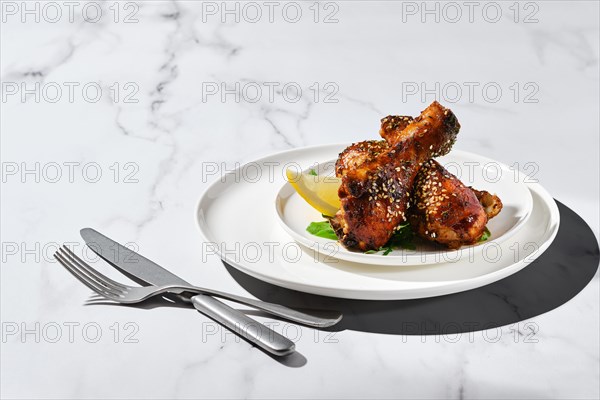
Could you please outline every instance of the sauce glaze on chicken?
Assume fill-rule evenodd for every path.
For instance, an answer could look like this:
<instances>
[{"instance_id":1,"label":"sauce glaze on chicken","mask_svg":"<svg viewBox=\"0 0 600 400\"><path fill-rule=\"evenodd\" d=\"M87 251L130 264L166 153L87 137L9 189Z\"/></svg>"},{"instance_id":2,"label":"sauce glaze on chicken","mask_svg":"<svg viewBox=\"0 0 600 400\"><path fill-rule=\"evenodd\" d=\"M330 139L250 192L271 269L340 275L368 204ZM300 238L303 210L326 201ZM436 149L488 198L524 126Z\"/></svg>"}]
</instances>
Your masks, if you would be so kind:
<instances>
[{"instance_id":1,"label":"sauce glaze on chicken","mask_svg":"<svg viewBox=\"0 0 600 400\"><path fill-rule=\"evenodd\" d=\"M442 167L433 158L447 154L455 142L460 126L454 114L436 102L432 102L416 119L409 116L387 116L381 120L380 136L385 140L359 142L348 147L340 154L336 164L336 174L342 181L338 194L341 201L341 209L330 221L340 241L347 247L365 251L379 248L387 243L395 231L403 224L409 221L414 232L422 238L452 248L476 243L483 236L488 220L500 212L503 204L497 196L465 186L461 181Z\"/></svg>"},{"instance_id":2,"label":"sauce glaze on chicken","mask_svg":"<svg viewBox=\"0 0 600 400\"><path fill-rule=\"evenodd\" d=\"M497 214L503 206L500 199L496 196L484 191L478 191L466 186L456 177L449 172L434 160L428 160L420 169L414 184L412 195L412 205L409 211L409 221L414 232L424 239L444 245L452 249L457 249L464 245L476 244L484 233L488 220ZM483 200L488 205L484 208L482 204Z\"/></svg>"},{"instance_id":3,"label":"sauce glaze on chicken","mask_svg":"<svg viewBox=\"0 0 600 400\"><path fill-rule=\"evenodd\" d=\"M406 212L410 204L410 198L415 178L422 164L431 158L443 155L449 152L456 138L460 125L452 112L435 101L413 120L408 117L388 117L383 120L386 125L386 141L367 141L353 144L341 153L336 164L336 174L342 182L338 192L341 203L341 209L330 221L340 240L345 246L365 251L379 248L387 243L398 226L407 221Z\"/></svg>"}]
</instances>

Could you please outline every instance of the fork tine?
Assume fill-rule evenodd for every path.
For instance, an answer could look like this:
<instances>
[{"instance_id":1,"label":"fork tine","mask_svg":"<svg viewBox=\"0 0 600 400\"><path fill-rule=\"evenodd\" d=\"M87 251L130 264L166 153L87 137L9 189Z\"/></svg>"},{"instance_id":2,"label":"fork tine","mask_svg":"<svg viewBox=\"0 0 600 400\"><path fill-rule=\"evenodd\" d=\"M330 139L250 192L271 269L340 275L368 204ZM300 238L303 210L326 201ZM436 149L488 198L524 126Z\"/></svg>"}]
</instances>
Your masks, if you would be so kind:
<instances>
[{"instance_id":1,"label":"fork tine","mask_svg":"<svg viewBox=\"0 0 600 400\"><path fill-rule=\"evenodd\" d=\"M91 295L87 300L86 298L86 303L95 302L105 302L107 299L108 298L102 295L95 295L92 297Z\"/></svg>"},{"instance_id":2,"label":"fork tine","mask_svg":"<svg viewBox=\"0 0 600 400\"><path fill-rule=\"evenodd\" d=\"M100 297L100 298L94 300L90 299L86 300L84 304L86 305L105 304L108 302L115 302L120 303L120 301L104 297Z\"/></svg>"},{"instance_id":3,"label":"fork tine","mask_svg":"<svg viewBox=\"0 0 600 400\"><path fill-rule=\"evenodd\" d=\"M119 296L123 294L121 290L109 286L105 284L97 278L92 274L88 273L86 269L82 268L76 261L69 257L63 252L59 250L57 253L64 261L68 263L69 267L77 273L81 278L85 279L100 290L96 290L96 292L105 296L105 292L111 294L115 296Z\"/></svg>"},{"instance_id":4,"label":"fork tine","mask_svg":"<svg viewBox=\"0 0 600 400\"><path fill-rule=\"evenodd\" d=\"M54 256L64 268L68 270L73 276L90 289L104 297L111 299L117 299L119 296L111 292L107 291L107 288L93 281L76 268L73 263L57 252L54 255Z\"/></svg>"},{"instance_id":5,"label":"fork tine","mask_svg":"<svg viewBox=\"0 0 600 400\"><path fill-rule=\"evenodd\" d=\"M113 280L102 274L93 268L88 264L80 258L72 251L66 246L62 246L59 250L61 250L71 259L80 267L78 268L86 271L90 275L98 280L102 284L106 286L111 287L120 291L127 290L127 286Z\"/></svg>"}]
</instances>

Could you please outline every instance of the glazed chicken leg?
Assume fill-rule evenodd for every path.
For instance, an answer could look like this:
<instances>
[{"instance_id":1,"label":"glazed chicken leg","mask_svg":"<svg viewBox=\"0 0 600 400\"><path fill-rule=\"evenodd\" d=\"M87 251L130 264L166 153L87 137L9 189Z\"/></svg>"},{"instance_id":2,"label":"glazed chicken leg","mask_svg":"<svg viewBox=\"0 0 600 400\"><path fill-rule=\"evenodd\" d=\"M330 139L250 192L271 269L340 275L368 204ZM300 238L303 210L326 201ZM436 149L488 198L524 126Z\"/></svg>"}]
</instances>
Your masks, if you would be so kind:
<instances>
[{"instance_id":1,"label":"glazed chicken leg","mask_svg":"<svg viewBox=\"0 0 600 400\"><path fill-rule=\"evenodd\" d=\"M346 246L364 251L378 248L386 244L397 227L402 223L407 221L406 211L409 206L413 183L421 165L430 158L443 155L450 151L460 127L459 123L453 113L435 101L422 112L420 116L413 120L409 117L389 117L386 141L367 141L354 144L341 153L336 164L336 175L341 178L342 183L338 192L342 207L330 222L341 241Z\"/></svg>"},{"instance_id":2,"label":"glazed chicken leg","mask_svg":"<svg viewBox=\"0 0 600 400\"><path fill-rule=\"evenodd\" d=\"M483 234L489 219L496 215L502 207L500 199L496 196L484 191L478 191L466 186L456 177L450 173L434 160L428 160L421 168L415 181L412 197L412 204L408 214L410 222L414 232L424 239L442 244L453 249L459 248L463 245L477 244Z\"/></svg>"},{"instance_id":3,"label":"glazed chicken leg","mask_svg":"<svg viewBox=\"0 0 600 400\"><path fill-rule=\"evenodd\" d=\"M429 160L423 164L414 183L411 199L411 206L407 214L414 232L424 239L442 244L450 248L458 248L463 245L474 244L480 239L484 232L488 220L498 214L503 206L498 197L485 191L479 191L464 185L460 180L450 173L434 160ZM397 130L410 123L412 118L403 116L385 117L381 125L380 135L389 143L393 143L406 134Z\"/></svg>"}]
</instances>

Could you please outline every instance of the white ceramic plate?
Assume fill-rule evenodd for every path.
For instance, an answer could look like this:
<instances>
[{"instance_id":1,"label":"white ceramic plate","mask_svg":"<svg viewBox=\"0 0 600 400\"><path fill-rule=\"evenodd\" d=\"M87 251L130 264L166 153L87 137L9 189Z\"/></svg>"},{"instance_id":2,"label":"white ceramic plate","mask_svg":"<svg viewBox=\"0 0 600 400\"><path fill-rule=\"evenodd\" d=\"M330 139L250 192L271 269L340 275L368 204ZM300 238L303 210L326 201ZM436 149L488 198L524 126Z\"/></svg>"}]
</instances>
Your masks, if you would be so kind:
<instances>
[{"instance_id":1,"label":"white ceramic plate","mask_svg":"<svg viewBox=\"0 0 600 400\"><path fill-rule=\"evenodd\" d=\"M420 265L436 263L442 260L457 260L465 256L481 253L484 247L482 243L453 250L445 249L427 242L416 240L417 249L413 250L396 249L384 257L381 252L368 254L348 249L335 240L316 237L305 230L311 222L325 221L320 213L313 208L297 194L289 183L284 183L275 200L275 211L283 228L294 239L305 246L327 252L334 248L334 257L343 260L375 265ZM500 243L508 239L522 227L529 217L532 209L532 197L524 181L526 177L518 171L511 170L508 166L485 157L457 150L455 150L448 155L437 160L467 185L482 190L497 194L503 202L503 208L499 215L489 221L487 226L491 233L491 237L488 242ZM309 166L325 177L333 173L334 161L328 161L317 166ZM300 150L299 155L302 159L303 154Z\"/></svg>"},{"instance_id":2,"label":"white ceramic plate","mask_svg":"<svg viewBox=\"0 0 600 400\"><path fill-rule=\"evenodd\" d=\"M405 299L437 296L471 289L489 284L521 270L541 254L550 244L556 235L559 224L559 212L554 200L539 184L527 184L533 199L532 211L528 220L518 232L502 243L492 242L484 243L482 251L454 262L447 260L436 264L392 267L349 262L331 256L333 249L317 251L298 244L280 225L273 209L273 201L285 180L285 169L295 162L302 166L307 166L335 158L345 145L326 145L287 151L263 158L252 163L252 172L244 173L247 165L215 181L200 198L196 216L201 231L206 241L202 247L206 253L218 255L230 265L250 275L269 283L292 289L315 294L346 298L380 300ZM258 165L263 172L258 179L255 173Z\"/></svg>"}]
</instances>

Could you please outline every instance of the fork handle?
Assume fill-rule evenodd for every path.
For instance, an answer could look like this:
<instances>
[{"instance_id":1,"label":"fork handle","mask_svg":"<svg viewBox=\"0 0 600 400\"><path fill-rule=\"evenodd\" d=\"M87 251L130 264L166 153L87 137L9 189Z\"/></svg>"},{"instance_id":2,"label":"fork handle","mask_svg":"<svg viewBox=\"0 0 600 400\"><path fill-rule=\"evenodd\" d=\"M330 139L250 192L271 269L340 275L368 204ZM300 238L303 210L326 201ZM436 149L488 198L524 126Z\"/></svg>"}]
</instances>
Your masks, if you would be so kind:
<instances>
[{"instance_id":1,"label":"fork handle","mask_svg":"<svg viewBox=\"0 0 600 400\"><path fill-rule=\"evenodd\" d=\"M225 299L253 307L271 314L277 316L299 323L309 326L320 328L324 328L332 326L339 322L342 318L342 314L335 311L320 311L321 316L315 315L289 308L285 306L260 300L256 300L228 293L196 287L197 290L205 294Z\"/></svg>"},{"instance_id":2,"label":"fork handle","mask_svg":"<svg viewBox=\"0 0 600 400\"><path fill-rule=\"evenodd\" d=\"M295 349L295 344L287 338L255 320L249 317L245 314L209 296L200 294L192 297L191 302L197 310L224 326L234 333L242 337L272 354L279 356L283 356L292 353Z\"/></svg>"}]
</instances>

